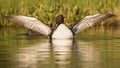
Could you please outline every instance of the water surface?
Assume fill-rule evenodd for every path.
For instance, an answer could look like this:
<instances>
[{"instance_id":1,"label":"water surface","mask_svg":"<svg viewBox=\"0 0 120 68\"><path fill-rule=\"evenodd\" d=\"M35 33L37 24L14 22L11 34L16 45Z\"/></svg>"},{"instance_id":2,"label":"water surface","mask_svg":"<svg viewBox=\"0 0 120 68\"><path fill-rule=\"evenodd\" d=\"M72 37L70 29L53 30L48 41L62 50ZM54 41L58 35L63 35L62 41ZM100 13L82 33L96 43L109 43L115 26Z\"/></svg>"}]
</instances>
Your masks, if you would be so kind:
<instances>
[{"instance_id":1,"label":"water surface","mask_svg":"<svg viewBox=\"0 0 120 68\"><path fill-rule=\"evenodd\" d=\"M120 66L120 28L118 27L107 27L109 28L99 27L100 28L93 27L82 32L75 37L75 39L67 40L54 40L50 41L47 37L41 36L31 36L17 35L26 32L26 29L22 28L15 28L17 29L9 28L1 28L0 31L0 68L119 68Z\"/></svg>"}]
</instances>

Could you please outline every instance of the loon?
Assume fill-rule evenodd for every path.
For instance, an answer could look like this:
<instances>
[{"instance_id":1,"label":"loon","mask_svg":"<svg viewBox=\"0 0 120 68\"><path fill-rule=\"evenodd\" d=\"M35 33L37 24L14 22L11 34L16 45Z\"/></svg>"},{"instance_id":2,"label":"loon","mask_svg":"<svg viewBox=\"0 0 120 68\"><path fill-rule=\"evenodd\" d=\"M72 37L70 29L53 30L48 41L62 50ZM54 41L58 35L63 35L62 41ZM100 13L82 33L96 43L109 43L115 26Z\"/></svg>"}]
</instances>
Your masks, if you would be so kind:
<instances>
[{"instance_id":1,"label":"loon","mask_svg":"<svg viewBox=\"0 0 120 68\"><path fill-rule=\"evenodd\" d=\"M64 23L64 16L61 14L56 17L56 21L57 27L56 29L53 29L48 26L39 20L33 17L31 17L20 15L9 15L4 18L7 18L9 20L10 20L16 23L29 29L36 32L41 34L45 36L47 36L52 39L70 39L74 38L74 34L75 35L89 27L94 25L95 24L103 21L111 17L117 16L113 14L109 14L109 13L107 14L97 14L89 15L84 17L76 24L71 28L68 28Z\"/></svg>"}]
</instances>

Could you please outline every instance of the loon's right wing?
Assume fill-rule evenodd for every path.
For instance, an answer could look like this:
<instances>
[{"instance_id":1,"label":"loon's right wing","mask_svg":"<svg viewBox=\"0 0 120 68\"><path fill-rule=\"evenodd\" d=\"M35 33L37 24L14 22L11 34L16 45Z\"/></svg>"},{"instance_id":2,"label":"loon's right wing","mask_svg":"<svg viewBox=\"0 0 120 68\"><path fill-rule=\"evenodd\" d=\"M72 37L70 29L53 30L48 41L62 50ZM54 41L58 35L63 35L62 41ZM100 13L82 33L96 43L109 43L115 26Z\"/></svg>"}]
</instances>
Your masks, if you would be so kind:
<instances>
[{"instance_id":1,"label":"loon's right wing","mask_svg":"<svg viewBox=\"0 0 120 68\"><path fill-rule=\"evenodd\" d=\"M95 24L105 20L111 17L115 16L117 15L109 14L96 14L92 15L86 16L75 25L72 29L73 33L77 34L78 33L82 31L91 26L95 25Z\"/></svg>"}]
</instances>

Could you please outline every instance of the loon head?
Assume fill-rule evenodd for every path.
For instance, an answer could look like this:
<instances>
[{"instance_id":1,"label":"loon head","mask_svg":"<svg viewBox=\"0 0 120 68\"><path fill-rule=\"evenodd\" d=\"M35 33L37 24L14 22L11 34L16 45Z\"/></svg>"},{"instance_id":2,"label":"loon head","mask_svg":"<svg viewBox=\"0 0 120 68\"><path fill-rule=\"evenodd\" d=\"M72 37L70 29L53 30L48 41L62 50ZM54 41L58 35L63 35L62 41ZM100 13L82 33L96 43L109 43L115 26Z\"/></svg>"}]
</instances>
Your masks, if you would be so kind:
<instances>
[{"instance_id":1,"label":"loon head","mask_svg":"<svg viewBox=\"0 0 120 68\"><path fill-rule=\"evenodd\" d=\"M58 15L56 18L56 22L57 26L60 24L64 23L64 18L66 18L62 15Z\"/></svg>"}]
</instances>

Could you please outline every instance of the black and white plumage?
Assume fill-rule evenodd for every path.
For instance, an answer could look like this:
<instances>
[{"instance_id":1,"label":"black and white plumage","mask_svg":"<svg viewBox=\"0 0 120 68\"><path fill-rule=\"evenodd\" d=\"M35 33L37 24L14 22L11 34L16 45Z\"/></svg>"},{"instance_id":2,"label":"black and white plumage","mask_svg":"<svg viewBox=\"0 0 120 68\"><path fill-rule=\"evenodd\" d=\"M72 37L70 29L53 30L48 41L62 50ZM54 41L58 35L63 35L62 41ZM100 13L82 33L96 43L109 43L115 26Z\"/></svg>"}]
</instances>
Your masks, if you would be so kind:
<instances>
[{"instance_id":1,"label":"black and white plumage","mask_svg":"<svg viewBox=\"0 0 120 68\"><path fill-rule=\"evenodd\" d=\"M24 16L20 15L19 16L11 15L10 16L6 16L6 18L20 25L32 30L42 34L46 36L50 35L51 31L51 29L46 25L40 21L35 18L31 17Z\"/></svg>"},{"instance_id":2,"label":"black and white plumage","mask_svg":"<svg viewBox=\"0 0 120 68\"><path fill-rule=\"evenodd\" d=\"M95 24L105 20L108 18L115 16L116 15L110 14L95 14L93 15L85 16L84 18L79 21L76 25L71 28L71 30L65 25L63 24L64 20L64 19L63 15L58 15L56 18L56 22L58 25L58 26L54 31L49 27L37 19L36 18L30 17L19 15L20 16L12 15L6 16L6 18L18 24L20 24L20 25L32 30L37 32L46 36L50 36L51 38L60 39L66 39L73 38L73 34L76 34L84 30L89 27L94 25Z\"/></svg>"},{"instance_id":3,"label":"black and white plumage","mask_svg":"<svg viewBox=\"0 0 120 68\"><path fill-rule=\"evenodd\" d=\"M115 16L116 15L110 14L96 14L92 15L86 16L75 25L72 29L72 31L76 34L84 30L89 27L94 25L95 24L103 21L107 19L108 18Z\"/></svg>"}]
</instances>

